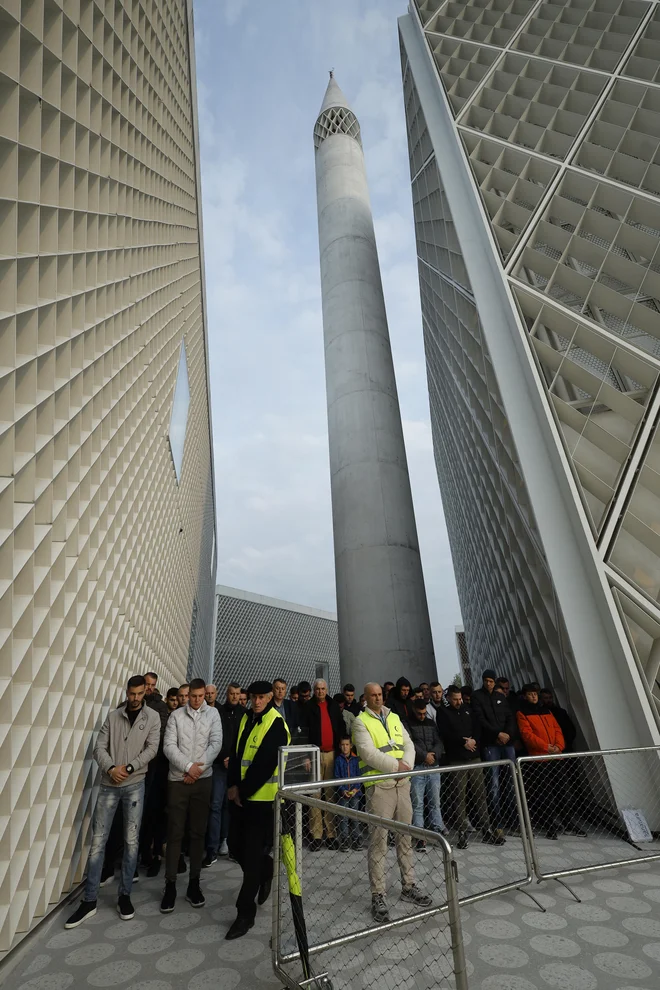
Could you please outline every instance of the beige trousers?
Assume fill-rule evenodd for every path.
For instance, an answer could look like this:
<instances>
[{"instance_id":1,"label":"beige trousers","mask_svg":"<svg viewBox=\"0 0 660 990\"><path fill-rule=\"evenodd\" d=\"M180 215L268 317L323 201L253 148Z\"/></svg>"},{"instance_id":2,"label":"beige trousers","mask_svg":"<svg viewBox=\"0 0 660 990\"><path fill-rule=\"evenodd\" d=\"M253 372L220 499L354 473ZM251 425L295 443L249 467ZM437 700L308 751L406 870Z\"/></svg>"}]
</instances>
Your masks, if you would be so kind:
<instances>
[{"instance_id":1,"label":"beige trousers","mask_svg":"<svg viewBox=\"0 0 660 990\"><path fill-rule=\"evenodd\" d=\"M335 816L319 809L314 807L309 807L309 813L310 829L313 840L319 840L323 838L323 822L325 825L326 839L335 839ZM320 752L320 762L321 780L331 780L334 776L334 752ZM334 789L324 789L315 793L323 800L334 801Z\"/></svg>"},{"instance_id":2,"label":"beige trousers","mask_svg":"<svg viewBox=\"0 0 660 990\"><path fill-rule=\"evenodd\" d=\"M410 782L406 779L397 782L396 786L384 787L378 784L365 787L367 813L408 824L412 824L412 808L410 796ZM387 848L387 829L373 826L370 830L368 853L368 870L372 895L386 893L385 881ZM415 883L411 844L411 838L408 834L395 833L396 854L403 886L408 887Z\"/></svg>"}]
</instances>

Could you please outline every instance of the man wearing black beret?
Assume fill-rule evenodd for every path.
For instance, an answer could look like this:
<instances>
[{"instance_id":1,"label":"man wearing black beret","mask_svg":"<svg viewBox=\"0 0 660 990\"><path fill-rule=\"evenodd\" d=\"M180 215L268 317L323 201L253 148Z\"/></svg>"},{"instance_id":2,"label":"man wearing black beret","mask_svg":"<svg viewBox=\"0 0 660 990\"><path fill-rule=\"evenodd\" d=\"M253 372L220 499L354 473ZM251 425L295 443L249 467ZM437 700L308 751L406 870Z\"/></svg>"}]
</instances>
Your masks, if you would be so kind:
<instances>
[{"instance_id":1,"label":"man wearing black beret","mask_svg":"<svg viewBox=\"0 0 660 990\"><path fill-rule=\"evenodd\" d=\"M271 888L273 873L273 860L271 854L273 835L273 805L278 789L278 764L279 748L290 743L290 734L286 723L273 703L272 685L266 680L253 682L248 689L250 707L242 717L233 751L230 757L227 777L230 820L228 843L230 855L239 863L243 872L243 882L236 901L237 917L225 935L225 939L235 939L243 936L253 927L256 910L255 899L261 905L267 900Z\"/></svg>"}]
</instances>

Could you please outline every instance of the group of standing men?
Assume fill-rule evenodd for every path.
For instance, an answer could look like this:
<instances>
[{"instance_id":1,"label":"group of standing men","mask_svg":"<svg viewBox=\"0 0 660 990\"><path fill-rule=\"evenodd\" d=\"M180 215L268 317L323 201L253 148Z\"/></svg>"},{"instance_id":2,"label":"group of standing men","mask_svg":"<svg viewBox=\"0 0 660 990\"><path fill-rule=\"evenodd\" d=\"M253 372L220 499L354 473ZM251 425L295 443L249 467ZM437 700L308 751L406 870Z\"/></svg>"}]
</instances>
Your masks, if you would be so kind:
<instances>
[{"instance_id":1,"label":"group of standing men","mask_svg":"<svg viewBox=\"0 0 660 990\"><path fill-rule=\"evenodd\" d=\"M157 788L160 756L167 762L165 887L160 907L162 914L174 911L177 896L176 877L180 870L182 844L186 835L190 862L186 899L196 909L206 904L200 884L209 824L216 829L218 841L220 827L209 814L213 793L225 785L229 813L228 849L245 874L237 901L237 918L224 936L229 939L239 938L253 927L257 903L262 904L269 896L272 879L272 806L278 787L278 749L290 740L289 729L272 702L272 685L267 681L256 681L249 687L250 708L236 705L236 730L229 749L223 747L223 719L218 705L206 703L207 683L199 678L190 682L184 704L169 707L155 691L155 674L132 676L127 683L126 701L108 714L97 739L93 755L101 771L101 783L92 825L93 832L83 899L64 925L73 929L95 914L108 838L117 807L122 807L124 848L116 908L122 921L133 919L135 912L130 896L137 867L143 811L151 796L147 783L148 768L154 764L151 783Z\"/></svg>"},{"instance_id":2,"label":"group of standing men","mask_svg":"<svg viewBox=\"0 0 660 990\"><path fill-rule=\"evenodd\" d=\"M168 692L165 702L156 690L156 674L136 675L128 680L125 702L107 715L93 753L103 775L93 820L93 833L83 900L64 926L73 929L96 913L98 888L109 877L103 877L107 838L118 806L123 810L124 849L116 909L123 921L135 917L130 895L140 849L151 858L148 873L157 875L163 840L162 823L166 819L165 887L159 910L167 914L175 909L177 873L186 871L181 847L185 840L190 862L186 900L197 909L206 903L200 884L201 869L227 851L241 867L244 879L236 902L237 916L224 937L240 938L253 927L257 906L269 898L273 873L272 847L273 805L277 792L279 750L293 739L319 747L322 780L350 778L347 784L325 797L355 807L363 786L367 812L383 819L422 827L428 809L431 829L446 835L440 804L440 774L405 776L407 772L445 764L461 766L453 776L452 816L458 830L458 848L467 847L468 817L482 830L484 842L500 845L505 841L501 820L499 767L489 768L489 810L483 773L463 768L471 762L516 758L515 739L521 740L532 755L562 752L566 742L555 716L538 701L538 685L525 685L515 707L492 670L483 674L483 687L464 705L465 690L451 685L445 694L438 682L413 690L404 677L391 687L385 707L380 683L368 683L359 702L350 683L339 698L329 698L324 680L298 686L299 700L286 699L286 682L255 681L248 690L249 708L243 707L239 685L229 685L225 704L217 704L217 690L200 679ZM386 894L387 829L375 827L369 833L368 866L374 920L389 922ZM416 884L410 834L393 829L404 899L424 908L432 899ZM325 843L330 848L347 848L336 838L335 815L311 808L309 848L316 851ZM557 808L545 797L550 773L541 765L536 804L552 838ZM585 834L568 820L563 826L575 834ZM371 777L397 773L404 776L380 780ZM353 848L360 846L359 833L353 832Z\"/></svg>"}]
</instances>

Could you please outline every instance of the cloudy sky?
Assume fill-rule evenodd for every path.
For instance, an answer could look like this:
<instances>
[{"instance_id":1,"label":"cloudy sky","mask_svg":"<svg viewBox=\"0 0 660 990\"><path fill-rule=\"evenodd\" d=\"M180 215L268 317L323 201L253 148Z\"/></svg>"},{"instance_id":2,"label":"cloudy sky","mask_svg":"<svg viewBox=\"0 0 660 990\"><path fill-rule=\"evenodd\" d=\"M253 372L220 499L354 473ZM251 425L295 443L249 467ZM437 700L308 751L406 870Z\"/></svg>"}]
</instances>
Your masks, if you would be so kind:
<instances>
[{"instance_id":1,"label":"cloudy sky","mask_svg":"<svg viewBox=\"0 0 660 990\"><path fill-rule=\"evenodd\" d=\"M420 317L396 19L405 9L405 0L195 0L205 246L219 532L218 582L332 611L335 601L312 131L331 69L360 118L397 376L438 667L444 678L457 670L453 628L461 619L432 453Z\"/></svg>"}]
</instances>

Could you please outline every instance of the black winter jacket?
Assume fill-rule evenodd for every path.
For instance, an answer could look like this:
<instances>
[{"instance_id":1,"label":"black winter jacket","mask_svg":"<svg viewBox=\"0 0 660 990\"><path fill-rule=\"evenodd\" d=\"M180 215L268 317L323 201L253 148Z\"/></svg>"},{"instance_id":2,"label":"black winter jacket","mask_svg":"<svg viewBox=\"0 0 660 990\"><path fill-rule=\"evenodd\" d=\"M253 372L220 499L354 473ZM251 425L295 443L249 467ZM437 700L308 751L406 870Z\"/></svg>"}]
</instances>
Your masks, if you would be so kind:
<instances>
[{"instance_id":1,"label":"black winter jacket","mask_svg":"<svg viewBox=\"0 0 660 990\"><path fill-rule=\"evenodd\" d=\"M490 693L483 687L473 693L472 702L472 709L481 726L481 746L497 745L497 735L502 732L507 733L512 741L516 731L516 721L505 696L498 692Z\"/></svg>"},{"instance_id":2,"label":"black winter jacket","mask_svg":"<svg viewBox=\"0 0 660 990\"><path fill-rule=\"evenodd\" d=\"M235 705L231 705L227 702L221 705L217 701L215 705L220 715L223 733L222 747L214 763L217 765L224 765L224 760L232 754L241 719L246 710L239 704Z\"/></svg>"},{"instance_id":3,"label":"black winter jacket","mask_svg":"<svg viewBox=\"0 0 660 990\"><path fill-rule=\"evenodd\" d=\"M278 765L279 747L287 744L287 736L285 722L280 718L276 719L261 743L250 766L246 769L245 778L241 782L241 761L249 733L253 724L261 721L272 705L272 701L259 716L251 710L247 711L240 706L240 716L237 728L237 734L243 714L247 714L248 720L246 728L239 742L235 737L229 762L227 781L228 787L238 785L240 798L243 803L259 790L263 785L269 781Z\"/></svg>"},{"instance_id":4,"label":"black winter jacket","mask_svg":"<svg viewBox=\"0 0 660 990\"><path fill-rule=\"evenodd\" d=\"M469 707L462 705L457 710L450 705L443 711L437 711L437 723L449 762L467 762L480 759L481 732L479 723ZM477 748L473 753L465 748L465 737L473 737L477 744Z\"/></svg>"},{"instance_id":5,"label":"black winter jacket","mask_svg":"<svg viewBox=\"0 0 660 990\"><path fill-rule=\"evenodd\" d=\"M422 722L413 715L407 726L408 732L415 747L415 765L425 764L426 757L429 752L433 752L435 756L435 766L440 764L444 749L435 721L427 715Z\"/></svg>"},{"instance_id":6,"label":"black winter jacket","mask_svg":"<svg viewBox=\"0 0 660 990\"><path fill-rule=\"evenodd\" d=\"M564 752L573 752L577 731L576 727L567 710L557 705L550 705L549 710L554 716L560 727L565 743L565 748Z\"/></svg>"}]
</instances>

